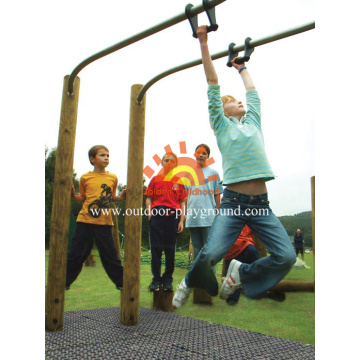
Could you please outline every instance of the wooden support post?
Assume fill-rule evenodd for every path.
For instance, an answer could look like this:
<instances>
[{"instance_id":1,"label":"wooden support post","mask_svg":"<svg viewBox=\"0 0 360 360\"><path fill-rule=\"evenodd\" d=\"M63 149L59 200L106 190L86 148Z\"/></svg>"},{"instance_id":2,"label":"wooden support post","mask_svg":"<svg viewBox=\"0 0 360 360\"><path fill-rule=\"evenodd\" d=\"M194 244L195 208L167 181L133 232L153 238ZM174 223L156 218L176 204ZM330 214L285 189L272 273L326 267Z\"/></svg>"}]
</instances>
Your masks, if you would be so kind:
<instances>
[{"instance_id":1,"label":"wooden support post","mask_svg":"<svg viewBox=\"0 0 360 360\"><path fill-rule=\"evenodd\" d=\"M267 250L265 246L259 238L253 231L251 234L252 239L254 240L256 249L259 251L261 259L262 258L267 256Z\"/></svg>"},{"instance_id":2,"label":"wooden support post","mask_svg":"<svg viewBox=\"0 0 360 360\"><path fill-rule=\"evenodd\" d=\"M45 308L45 328L49 331L55 331L62 330L64 318L64 308L65 286L66 268L71 197L71 191L75 142L80 79L77 76L74 82L74 89L73 96L67 95L68 82L69 76L65 76L64 80L58 142L55 167L54 183L52 205L49 251L48 273Z\"/></svg>"},{"instance_id":3,"label":"wooden support post","mask_svg":"<svg viewBox=\"0 0 360 360\"><path fill-rule=\"evenodd\" d=\"M90 253L84 263L84 265L88 267L91 266L89 267L94 267L96 264L95 258L94 260L95 255L90 252Z\"/></svg>"},{"instance_id":4,"label":"wooden support post","mask_svg":"<svg viewBox=\"0 0 360 360\"><path fill-rule=\"evenodd\" d=\"M312 176L311 179L311 190L312 208L312 236L313 250L314 266L313 264L314 270L315 273L315 176Z\"/></svg>"},{"instance_id":5,"label":"wooden support post","mask_svg":"<svg viewBox=\"0 0 360 360\"><path fill-rule=\"evenodd\" d=\"M193 303L195 304L199 304L212 305L212 297L208 294L206 290L202 288L194 288L193 293Z\"/></svg>"},{"instance_id":6,"label":"wooden support post","mask_svg":"<svg viewBox=\"0 0 360 360\"><path fill-rule=\"evenodd\" d=\"M166 291L160 290L153 293L153 309L162 311L167 312L173 311L174 309L173 305L172 304L172 299L174 294L173 291Z\"/></svg>"},{"instance_id":7,"label":"wooden support post","mask_svg":"<svg viewBox=\"0 0 360 360\"><path fill-rule=\"evenodd\" d=\"M315 287L315 283L312 281L300 281L286 280L282 280L276 285L269 290L271 290L281 292L314 292Z\"/></svg>"},{"instance_id":8,"label":"wooden support post","mask_svg":"<svg viewBox=\"0 0 360 360\"><path fill-rule=\"evenodd\" d=\"M143 170L144 152L145 120L145 96L139 105L136 99L142 85L137 84L132 86L131 91L130 117L129 140L127 182L126 211L129 208L133 213L125 216L124 264L123 287L121 298L121 303L120 320L123 325L129 326L138 324L139 318L140 267L142 216L137 213L142 207Z\"/></svg>"}]
</instances>

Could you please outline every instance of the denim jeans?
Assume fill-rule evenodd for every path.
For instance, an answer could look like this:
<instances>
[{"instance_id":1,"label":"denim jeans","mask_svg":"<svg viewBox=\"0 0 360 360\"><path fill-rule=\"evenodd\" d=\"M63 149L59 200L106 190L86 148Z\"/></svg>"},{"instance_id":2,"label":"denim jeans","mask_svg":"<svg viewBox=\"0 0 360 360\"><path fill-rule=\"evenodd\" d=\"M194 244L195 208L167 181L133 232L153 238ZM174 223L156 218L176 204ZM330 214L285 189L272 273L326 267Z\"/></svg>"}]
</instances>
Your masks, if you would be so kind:
<instances>
[{"instance_id":1,"label":"denim jeans","mask_svg":"<svg viewBox=\"0 0 360 360\"><path fill-rule=\"evenodd\" d=\"M189 227L191 239L194 250L193 258L194 260L197 256L202 247L206 244L211 228L211 226L207 227ZM212 268L213 271L216 275L216 266L215 264Z\"/></svg>"},{"instance_id":2,"label":"denim jeans","mask_svg":"<svg viewBox=\"0 0 360 360\"><path fill-rule=\"evenodd\" d=\"M206 245L202 248L185 278L186 286L205 288L209 295L214 296L218 295L218 282L211 268L221 260L238 237L245 224L249 226L265 245L270 255L259 259L251 264L242 264L239 269L240 279L246 297L255 298L275 285L289 272L292 266L297 261L294 249L287 233L282 224L270 209L267 194L255 195L247 195L225 189L219 210L213 223Z\"/></svg>"},{"instance_id":3,"label":"denim jeans","mask_svg":"<svg viewBox=\"0 0 360 360\"><path fill-rule=\"evenodd\" d=\"M194 259L198 256L197 255L201 249L206 243L209 234L211 229L211 226L208 226L204 227L191 227L189 228L191 240L193 246L194 252L193 257Z\"/></svg>"}]
</instances>

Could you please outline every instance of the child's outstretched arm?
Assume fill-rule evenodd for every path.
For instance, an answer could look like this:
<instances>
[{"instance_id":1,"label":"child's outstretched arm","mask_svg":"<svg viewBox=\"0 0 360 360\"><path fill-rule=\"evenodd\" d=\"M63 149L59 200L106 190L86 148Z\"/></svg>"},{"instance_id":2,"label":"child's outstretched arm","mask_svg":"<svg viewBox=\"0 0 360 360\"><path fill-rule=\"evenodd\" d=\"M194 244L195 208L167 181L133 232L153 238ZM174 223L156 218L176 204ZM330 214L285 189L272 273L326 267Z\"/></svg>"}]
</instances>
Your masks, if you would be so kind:
<instances>
[{"instance_id":1,"label":"child's outstretched arm","mask_svg":"<svg viewBox=\"0 0 360 360\"><path fill-rule=\"evenodd\" d=\"M152 213L151 215L151 210L152 198L148 196L146 197L146 201L145 203L148 214L148 219L150 220Z\"/></svg>"},{"instance_id":2,"label":"child's outstretched arm","mask_svg":"<svg viewBox=\"0 0 360 360\"><path fill-rule=\"evenodd\" d=\"M75 191L74 185L72 183L71 196L75 201L82 202L82 204L85 200L85 197L79 194L77 195Z\"/></svg>"},{"instance_id":3,"label":"child's outstretched arm","mask_svg":"<svg viewBox=\"0 0 360 360\"><path fill-rule=\"evenodd\" d=\"M185 199L180 202L180 204L181 214L178 226L177 233L181 233L183 231L184 227L184 222L186 214L187 200L188 199Z\"/></svg>"},{"instance_id":4,"label":"child's outstretched arm","mask_svg":"<svg viewBox=\"0 0 360 360\"><path fill-rule=\"evenodd\" d=\"M255 90L255 86L251 77L249 73L246 68L245 68L240 71L240 72L246 91L253 90ZM237 70L238 71L241 67L245 67L245 65L244 63L240 64L236 64L235 61L236 58L235 58L231 61L233 68L234 66Z\"/></svg>"},{"instance_id":5,"label":"child's outstretched arm","mask_svg":"<svg viewBox=\"0 0 360 360\"><path fill-rule=\"evenodd\" d=\"M120 194L119 196L113 196L113 202L121 201L126 199L126 189L123 189Z\"/></svg>"},{"instance_id":6,"label":"child's outstretched arm","mask_svg":"<svg viewBox=\"0 0 360 360\"><path fill-rule=\"evenodd\" d=\"M201 26L197 28L197 33L200 44L203 64L208 85L218 85L218 79L210 54L207 42L207 27L205 26Z\"/></svg>"}]
</instances>

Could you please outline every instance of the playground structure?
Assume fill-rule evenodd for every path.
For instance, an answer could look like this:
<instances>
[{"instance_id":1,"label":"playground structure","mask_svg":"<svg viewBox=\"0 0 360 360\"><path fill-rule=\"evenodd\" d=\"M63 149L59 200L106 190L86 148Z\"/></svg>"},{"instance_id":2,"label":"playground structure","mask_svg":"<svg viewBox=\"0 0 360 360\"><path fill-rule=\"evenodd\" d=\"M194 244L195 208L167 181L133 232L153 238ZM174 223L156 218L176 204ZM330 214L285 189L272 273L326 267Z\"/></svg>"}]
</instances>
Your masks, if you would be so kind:
<instances>
[{"instance_id":1,"label":"playground structure","mask_svg":"<svg viewBox=\"0 0 360 360\"><path fill-rule=\"evenodd\" d=\"M49 259L48 278L46 294L46 313L45 326L47 331L58 331L63 329L64 315L65 280L69 221L70 215L70 201L78 105L80 85L80 79L77 75L88 64L135 42L178 23L184 20L189 20L190 24L194 24L194 18L200 13L205 11L208 15L210 22L209 31L215 30L215 7L226 0L204 0L202 5L196 6L187 6L185 13L179 15L140 33L98 53L86 59L75 68L72 73L64 78L58 142L54 182L49 251ZM129 133L128 168L126 208L142 208L142 177L144 149L146 92L155 82L173 73L201 64L201 58L192 62L167 70L154 78L144 85L137 84L132 86L131 93ZM120 322L127 326L138 324L139 320L140 255L141 249L141 217L133 215L125 215L125 232L127 240L124 245L124 280L121 301ZM315 22L260 39L248 41L245 45L232 46L232 52L236 53L244 50L246 45L256 47L310 30L315 28ZM313 176L312 180L313 226L313 240L315 228L314 224L315 216L315 180ZM215 60L229 55L229 49L211 56Z\"/></svg>"}]
</instances>

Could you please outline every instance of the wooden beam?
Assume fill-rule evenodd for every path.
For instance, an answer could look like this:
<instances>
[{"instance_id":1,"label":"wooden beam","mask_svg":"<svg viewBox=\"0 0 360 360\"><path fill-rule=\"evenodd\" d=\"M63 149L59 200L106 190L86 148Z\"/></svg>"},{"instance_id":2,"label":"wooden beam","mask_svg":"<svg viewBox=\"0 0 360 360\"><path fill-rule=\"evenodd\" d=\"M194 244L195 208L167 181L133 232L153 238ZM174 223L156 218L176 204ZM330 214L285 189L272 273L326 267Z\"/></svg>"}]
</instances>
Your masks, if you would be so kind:
<instances>
[{"instance_id":1,"label":"wooden beam","mask_svg":"<svg viewBox=\"0 0 360 360\"><path fill-rule=\"evenodd\" d=\"M131 213L125 215L125 230L124 253L124 269L123 288L121 296L121 303L120 320L123 325L129 326L138 324L139 318L140 267L141 243L142 216ZM143 98L142 103L138 104L136 99L142 85L137 84L132 86L131 91L130 118L129 141L127 183L126 210L137 211L142 208L143 194L142 196L143 180L144 144L145 130L145 98Z\"/></svg>"},{"instance_id":2,"label":"wooden beam","mask_svg":"<svg viewBox=\"0 0 360 360\"><path fill-rule=\"evenodd\" d=\"M270 289L270 290L282 292L314 292L315 290L315 282L309 281L300 281L282 280L276 285Z\"/></svg>"}]
</instances>

